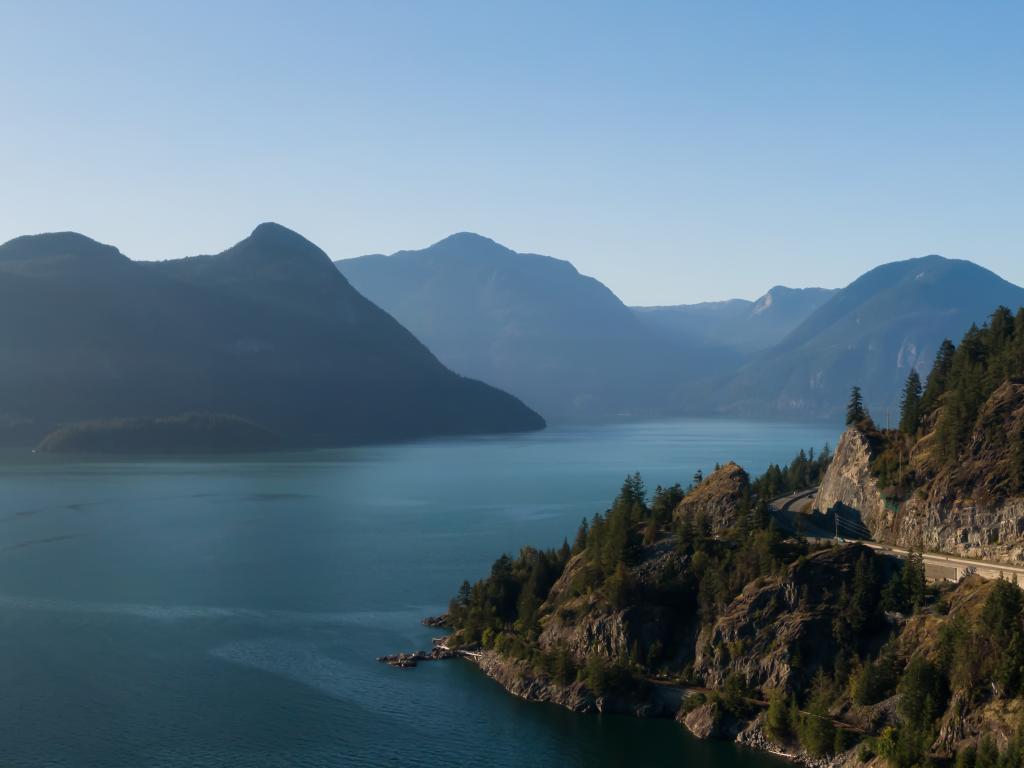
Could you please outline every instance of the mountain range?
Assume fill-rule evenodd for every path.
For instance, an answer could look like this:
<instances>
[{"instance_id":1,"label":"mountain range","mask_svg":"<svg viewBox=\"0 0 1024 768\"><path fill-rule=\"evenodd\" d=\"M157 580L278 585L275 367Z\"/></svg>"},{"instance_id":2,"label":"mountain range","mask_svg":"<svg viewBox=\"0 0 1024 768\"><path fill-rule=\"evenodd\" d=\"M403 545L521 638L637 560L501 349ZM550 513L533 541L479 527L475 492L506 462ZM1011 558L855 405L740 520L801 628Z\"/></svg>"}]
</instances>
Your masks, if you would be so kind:
<instances>
[{"instance_id":1,"label":"mountain range","mask_svg":"<svg viewBox=\"0 0 1024 768\"><path fill-rule=\"evenodd\" d=\"M116 249L72 232L21 237L0 245L0 435L6 443L35 442L55 427L85 420L167 418L190 412L227 414L254 422L294 445L330 445L413 438L429 435L527 430L544 427L542 418L509 394L446 369L406 328L354 290L321 249L291 230L269 222L223 253L162 262L131 261Z\"/></svg>"},{"instance_id":2,"label":"mountain range","mask_svg":"<svg viewBox=\"0 0 1024 768\"><path fill-rule=\"evenodd\" d=\"M563 421L663 415L667 404L665 395L675 377L685 375L687 354L698 345L692 340L655 332L598 280L580 274L569 262L535 254L518 253L482 236L461 232L419 251L401 251L388 256L378 254L340 261L337 266L360 292L387 311L419 337L446 365L459 372L494 384L516 395L550 420ZM722 348L703 355L704 365L733 365L737 356Z\"/></svg>"},{"instance_id":3,"label":"mountain range","mask_svg":"<svg viewBox=\"0 0 1024 768\"><path fill-rule=\"evenodd\" d=\"M925 374L943 338L958 338L973 323L982 323L997 304L1016 308L1024 303L1024 291L971 262L931 256L882 265L840 289L774 287L756 301L736 300L664 307L627 307L600 282L578 273L570 263L544 256L518 253L478 235L461 232L422 250L347 259L336 264L360 292L395 316L454 370L479 378L515 394L552 421L674 414L837 420L851 385L859 384L869 405L882 412L897 407L900 388L912 366Z\"/></svg>"},{"instance_id":4,"label":"mountain range","mask_svg":"<svg viewBox=\"0 0 1024 768\"><path fill-rule=\"evenodd\" d=\"M999 305L1024 306L1024 290L970 262L931 256L882 265L840 289L774 287L760 298L667 307L627 307L604 285L554 257L516 252L482 236L459 232L425 249L332 262L322 250L293 231L269 222L223 253L158 262L132 261L115 248L72 232L25 236L0 245L0 444L34 444L51 431L64 427L57 445L155 436L177 448L224 425L218 445L237 444L237 435L260 434L262 445L335 445L442 435L539 429L546 423L685 415L838 419L850 386L857 383L879 418L897 406L901 386L911 368L926 374L943 338L957 338Z\"/></svg>"},{"instance_id":5,"label":"mountain range","mask_svg":"<svg viewBox=\"0 0 1024 768\"><path fill-rule=\"evenodd\" d=\"M1024 305L1024 290L971 262L932 255L878 266L837 292L777 344L755 356L726 379L717 382L709 403L716 412L747 416L766 413L786 418L841 418L851 384L861 385L866 400L883 422L886 411L897 414L900 391L911 369L927 374L943 339L957 340L974 324L981 324L999 304L1014 309Z\"/></svg>"},{"instance_id":6,"label":"mountain range","mask_svg":"<svg viewBox=\"0 0 1024 768\"><path fill-rule=\"evenodd\" d=\"M835 290L819 288L794 288L775 286L756 300L734 299L685 305L642 307L634 307L633 311L649 327L680 339L688 339L703 347L731 349L742 355L767 349L780 341L834 294Z\"/></svg>"}]
</instances>

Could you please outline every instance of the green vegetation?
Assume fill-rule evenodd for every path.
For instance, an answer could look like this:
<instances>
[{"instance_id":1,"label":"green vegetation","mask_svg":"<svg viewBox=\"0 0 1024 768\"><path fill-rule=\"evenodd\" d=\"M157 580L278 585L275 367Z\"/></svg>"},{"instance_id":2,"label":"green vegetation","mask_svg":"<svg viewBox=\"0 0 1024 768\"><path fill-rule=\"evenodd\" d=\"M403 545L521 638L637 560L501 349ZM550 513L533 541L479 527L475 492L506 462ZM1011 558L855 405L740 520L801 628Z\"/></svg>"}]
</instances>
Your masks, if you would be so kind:
<instances>
[{"instance_id":1,"label":"green vegetation","mask_svg":"<svg viewBox=\"0 0 1024 768\"><path fill-rule=\"evenodd\" d=\"M887 500L899 505L935 477L948 477L969 496L979 492L987 497L1007 497L1024 492L1024 425L1013 414L1019 406L1019 395L1010 385L1018 385L1024 375L1024 307L1015 314L1000 306L982 327L971 326L957 347L949 339L942 342L924 386L913 369L907 377L902 396L898 430L879 430L867 415L855 423L871 444L872 456L871 468ZM973 434L981 440L972 449L967 445ZM849 406L856 411L855 397Z\"/></svg>"},{"instance_id":2,"label":"green vegetation","mask_svg":"<svg viewBox=\"0 0 1024 768\"><path fill-rule=\"evenodd\" d=\"M641 695L648 677L670 668L680 656L678 648L656 642L634 644L627 652L609 656L606 649L573 654L565 645L541 647L542 619L564 610L579 611L581 606L601 606L604 611L640 608L656 611L666 624L687 617L705 627L713 625L747 585L778 577L804 562L812 550L804 540L782 536L767 516L765 490L789 489L817 481L829 461L827 449L816 456L803 451L786 467L774 467L750 484L750 496L740 500L736 525L717 536L688 520L673 520L672 511L687 494L679 485L656 489L651 500L638 473L626 478L608 511L581 522L571 549L566 541L558 550L523 549L515 559L505 555L495 562L488 577L474 584L464 583L451 603L449 617L458 643L479 645L524 662L559 685L581 683L596 695ZM811 610L811 601L829 599L832 622L831 660L805 685L790 691L769 691L766 729L777 741L796 741L812 755L825 755L847 747L851 734L834 727L832 709L844 696L864 705L892 695L898 687L909 696L921 691L933 709L917 707L923 715L895 732L904 751L921 740L945 700L925 684L919 665L909 667L888 644L875 653L872 638L886 637L890 630L882 609L918 611L935 597L925 589L919 561L895 571L866 550L828 598L811 595L814 578L800 589L800 610ZM750 718L758 709L750 702L760 694L749 688L743 676L733 672L711 695L688 699L688 708L709 703L738 719ZM637 575L648 549L668 541L679 558L653 581ZM721 650L739 659L747 652L742 644ZM684 666L675 672L684 678L689 674ZM551 588L561 579L558 595Z\"/></svg>"},{"instance_id":3,"label":"green vegetation","mask_svg":"<svg viewBox=\"0 0 1024 768\"><path fill-rule=\"evenodd\" d=\"M820 483L832 459L832 454L827 443L816 456L813 448L806 452L801 450L787 466L770 465L764 474L752 482L752 498L760 500L768 500L816 486Z\"/></svg>"},{"instance_id":4,"label":"green vegetation","mask_svg":"<svg viewBox=\"0 0 1024 768\"><path fill-rule=\"evenodd\" d=\"M868 415L863 403L863 399L860 387L855 385L851 389L850 399L847 407L846 418L846 426L859 424L867 419Z\"/></svg>"},{"instance_id":5,"label":"green vegetation","mask_svg":"<svg viewBox=\"0 0 1024 768\"><path fill-rule=\"evenodd\" d=\"M1002 382L1024 375L1024 307L1015 316L1006 307L1000 307L992 315L989 322L980 328L972 326L953 353L948 364L948 371L940 371L937 381L928 380L935 401L943 406L936 428L943 459L947 462L955 462L975 422L981 406ZM1014 490L1022 489L1019 482Z\"/></svg>"},{"instance_id":6,"label":"green vegetation","mask_svg":"<svg viewBox=\"0 0 1024 768\"><path fill-rule=\"evenodd\" d=\"M904 433L910 435L916 434L920 425L921 415L921 402L923 394L923 390L920 377L916 369L912 369L908 376L901 399L899 430Z\"/></svg>"}]
</instances>

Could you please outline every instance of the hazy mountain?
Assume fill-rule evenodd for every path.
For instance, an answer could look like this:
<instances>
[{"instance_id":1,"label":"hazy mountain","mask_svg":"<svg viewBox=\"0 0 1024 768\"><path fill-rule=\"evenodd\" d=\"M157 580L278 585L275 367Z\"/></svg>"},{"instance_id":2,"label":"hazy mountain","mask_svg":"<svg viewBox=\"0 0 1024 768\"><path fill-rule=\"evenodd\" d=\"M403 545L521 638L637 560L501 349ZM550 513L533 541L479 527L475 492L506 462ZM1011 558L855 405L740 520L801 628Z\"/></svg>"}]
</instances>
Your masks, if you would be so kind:
<instances>
[{"instance_id":1,"label":"hazy mountain","mask_svg":"<svg viewBox=\"0 0 1024 768\"><path fill-rule=\"evenodd\" d=\"M335 444L441 434L536 429L544 421L508 394L448 371L409 331L351 287L323 251L299 235L276 224L262 224L246 239L220 254L163 262L133 262L114 249L72 232L21 237L0 246L0 426L7 440L32 441L56 424L106 418L157 418L197 411L247 418L297 444Z\"/></svg>"},{"instance_id":2,"label":"hazy mountain","mask_svg":"<svg viewBox=\"0 0 1024 768\"><path fill-rule=\"evenodd\" d=\"M972 323L984 322L994 307L1001 304L1015 309L1024 303L1024 290L971 262L930 256L888 264L875 268L836 293L773 348L766 351L715 387L711 397L719 412L804 418L813 417L839 418L845 407L850 386L859 383L869 406L875 409L876 422L885 425L885 408L896 414L900 390L912 366L926 374L943 339L959 339Z\"/></svg>"},{"instance_id":3,"label":"hazy mountain","mask_svg":"<svg viewBox=\"0 0 1024 768\"><path fill-rule=\"evenodd\" d=\"M830 298L835 290L819 288L795 289L777 285L755 301L740 299L684 305L644 307L632 307L638 317L652 328L674 336L688 343L709 347L723 347L747 354L765 349L779 342L813 312Z\"/></svg>"},{"instance_id":4,"label":"hazy mountain","mask_svg":"<svg viewBox=\"0 0 1024 768\"><path fill-rule=\"evenodd\" d=\"M453 370L494 384L518 396L549 419L558 421L606 418L621 415L655 415L665 411L667 393L696 361L684 353L690 342L671 343L643 323L603 283L581 274L568 262L541 255L518 253L480 235L460 232L422 250L361 257L338 262L338 267L359 291L395 316ZM713 352L700 363L709 370L719 370L732 354Z\"/></svg>"}]
</instances>

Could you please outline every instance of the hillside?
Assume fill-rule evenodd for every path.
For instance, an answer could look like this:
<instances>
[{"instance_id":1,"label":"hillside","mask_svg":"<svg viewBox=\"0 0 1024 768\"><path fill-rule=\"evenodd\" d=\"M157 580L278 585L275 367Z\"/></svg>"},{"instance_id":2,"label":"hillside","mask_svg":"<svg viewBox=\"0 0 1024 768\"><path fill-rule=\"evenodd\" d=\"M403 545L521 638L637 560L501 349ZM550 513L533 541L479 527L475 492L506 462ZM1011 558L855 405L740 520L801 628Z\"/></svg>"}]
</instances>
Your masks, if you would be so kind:
<instances>
[{"instance_id":1,"label":"hillside","mask_svg":"<svg viewBox=\"0 0 1024 768\"><path fill-rule=\"evenodd\" d=\"M133 262L113 248L71 232L20 237L0 247L0 434L7 443L32 444L61 424L110 418L163 418L196 411L239 416L275 433L291 445L328 445L411 438L430 435L538 429L544 421L515 398L484 384L453 374L393 318L359 294L336 270L325 253L299 235L276 224L262 224L246 239L220 254L163 262Z\"/></svg>"},{"instance_id":2,"label":"hillside","mask_svg":"<svg viewBox=\"0 0 1024 768\"><path fill-rule=\"evenodd\" d=\"M1024 301L1024 290L970 262L930 256L882 265L835 293L785 338L721 382L712 396L717 412L741 415L767 415L790 418L838 418L851 381L861 384L867 403L880 415L897 407L900 388L912 367L926 375L943 338L958 338L974 323L982 323L995 305L1020 306Z\"/></svg>"},{"instance_id":3,"label":"hillside","mask_svg":"<svg viewBox=\"0 0 1024 768\"><path fill-rule=\"evenodd\" d=\"M666 411L670 392L688 379L733 366L738 356L729 351L715 350L695 356L696 344L683 339L670 341L644 324L601 282L578 273L570 263L541 255L518 253L480 235L460 232L422 250L361 257L338 262L338 267L358 290L410 328L449 368L508 390L553 422L658 415Z\"/></svg>"},{"instance_id":4,"label":"hillside","mask_svg":"<svg viewBox=\"0 0 1024 768\"><path fill-rule=\"evenodd\" d=\"M472 650L481 669L518 697L554 703L580 713L600 712L674 718L698 737L727 739L791 757L804 765L905 768L955 760L960 765L1019 765L1024 707L1024 648L1019 639L1024 620L1024 593L1010 583L971 576L956 584L926 584L923 562L915 554L904 562L856 544L816 547L797 537L785 537L757 511L767 475L737 494L743 470L731 463L688 492L659 488L649 501L639 477L628 478L608 511L580 528L574 546L553 550L522 549L518 557L501 556L484 579L462 585L443 620L452 631L445 647ZM713 517L695 523L694 509Z\"/></svg>"},{"instance_id":5,"label":"hillside","mask_svg":"<svg viewBox=\"0 0 1024 768\"><path fill-rule=\"evenodd\" d=\"M911 385L901 413L899 429L881 430L870 417L853 422L841 438L834 461L820 487L815 504L819 510L863 523L875 539L908 545L922 543L928 549L1003 560L1024 560L1024 315L1024 308L1015 313L1000 307L983 327L970 329L957 346L945 343L923 388Z\"/></svg>"},{"instance_id":6,"label":"hillside","mask_svg":"<svg viewBox=\"0 0 1024 768\"><path fill-rule=\"evenodd\" d=\"M710 347L722 347L746 355L766 349L778 343L835 293L833 289L813 288L794 289L783 286L775 286L755 301L740 299L671 306L637 307L632 308L643 323L669 336Z\"/></svg>"}]
</instances>

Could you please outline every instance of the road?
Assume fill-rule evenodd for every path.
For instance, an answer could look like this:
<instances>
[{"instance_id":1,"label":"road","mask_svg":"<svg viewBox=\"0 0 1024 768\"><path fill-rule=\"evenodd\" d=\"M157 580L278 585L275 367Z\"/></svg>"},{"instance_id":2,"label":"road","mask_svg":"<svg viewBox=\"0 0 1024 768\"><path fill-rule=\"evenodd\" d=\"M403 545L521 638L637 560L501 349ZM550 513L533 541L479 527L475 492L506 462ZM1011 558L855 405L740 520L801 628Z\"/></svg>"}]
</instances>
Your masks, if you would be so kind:
<instances>
[{"instance_id":1,"label":"road","mask_svg":"<svg viewBox=\"0 0 1024 768\"><path fill-rule=\"evenodd\" d=\"M831 514L815 513L812 508L813 498L817 492L817 487L775 499L770 504L771 513L777 525L785 530L803 535L809 539L824 542L857 542L882 554L906 559L910 553L908 549L874 541L868 535L867 529L861 524L837 518ZM996 561L970 558L938 552L923 552L923 558L927 576L932 579L958 580L966 575L975 573L986 578L1002 578L1024 586L1024 565L1007 564Z\"/></svg>"}]
</instances>

